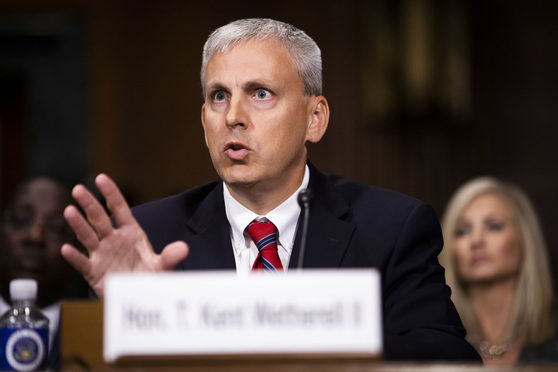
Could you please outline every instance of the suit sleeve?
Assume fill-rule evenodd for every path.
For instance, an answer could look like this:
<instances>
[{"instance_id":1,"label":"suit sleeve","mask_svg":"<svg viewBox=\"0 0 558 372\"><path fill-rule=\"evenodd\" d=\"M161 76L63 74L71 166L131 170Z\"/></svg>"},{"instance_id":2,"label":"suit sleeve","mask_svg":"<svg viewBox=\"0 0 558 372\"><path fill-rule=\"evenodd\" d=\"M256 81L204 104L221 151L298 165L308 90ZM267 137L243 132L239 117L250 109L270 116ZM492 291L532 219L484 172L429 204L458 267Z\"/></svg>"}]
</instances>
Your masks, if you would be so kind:
<instances>
[{"instance_id":1,"label":"suit sleeve","mask_svg":"<svg viewBox=\"0 0 558 372\"><path fill-rule=\"evenodd\" d=\"M384 277L384 341L385 359L394 360L475 360L480 362L480 358L476 351L465 339L465 332L457 312L450 298L450 289L445 283L443 269L437 259L443 245L439 222L433 209L425 204L420 204L412 210L403 226L396 243Z\"/></svg>"}]
</instances>

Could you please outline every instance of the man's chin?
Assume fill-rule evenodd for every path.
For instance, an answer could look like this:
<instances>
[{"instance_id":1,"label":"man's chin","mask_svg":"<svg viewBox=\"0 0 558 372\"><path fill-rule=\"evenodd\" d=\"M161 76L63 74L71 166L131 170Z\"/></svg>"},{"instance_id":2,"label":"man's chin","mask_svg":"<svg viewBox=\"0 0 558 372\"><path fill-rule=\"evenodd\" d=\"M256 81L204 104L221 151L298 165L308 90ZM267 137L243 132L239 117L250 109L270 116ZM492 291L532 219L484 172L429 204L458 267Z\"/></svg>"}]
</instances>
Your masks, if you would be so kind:
<instances>
[{"instance_id":1,"label":"man's chin","mask_svg":"<svg viewBox=\"0 0 558 372\"><path fill-rule=\"evenodd\" d=\"M28 278L37 279L41 277L45 268L44 260L34 259L28 258L21 260L14 266L12 270L16 277L21 278Z\"/></svg>"},{"instance_id":2,"label":"man's chin","mask_svg":"<svg viewBox=\"0 0 558 372\"><path fill-rule=\"evenodd\" d=\"M235 188L248 188L252 186L258 182L252 171L243 165L241 166L235 166L227 168L224 172L220 172L221 179L228 185Z\"/></svg>"},{"instance_id":3,"label":"man's chin","mask_svg":"<svg viewBox=\"0 0 558 372\"><path fill-rule=\"evenodd\" d=\"M224 181L230 188L237 189L249 189L253 187L258 183L253 180L243 179L239 179L231 178L233 179L224 180Z\"/></svg>"}]
</instances>

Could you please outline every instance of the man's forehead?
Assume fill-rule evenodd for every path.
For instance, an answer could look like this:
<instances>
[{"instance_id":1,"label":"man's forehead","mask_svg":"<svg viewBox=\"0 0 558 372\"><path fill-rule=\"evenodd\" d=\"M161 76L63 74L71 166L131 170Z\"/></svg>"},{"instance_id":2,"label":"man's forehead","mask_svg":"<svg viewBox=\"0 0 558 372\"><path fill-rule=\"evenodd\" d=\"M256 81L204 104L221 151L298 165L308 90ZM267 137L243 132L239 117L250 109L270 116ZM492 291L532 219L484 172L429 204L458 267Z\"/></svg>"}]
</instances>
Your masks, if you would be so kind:
<instances>
[{"instance_id":1,"label":"man's forehead","mask_svg":"<svg viewBox=\"0 0 558 372\"><path fill-rule=\"evenodd\" d=\"M228 46L226 49L217 51L212 55L208 62L208 64L217 59L230 56L241 57L246 51L250 51L254 54L260 55L263 57L269 56L271 54L281 54L290 58L292 58L289 51L285 45L275 38L267 37L268 38L255 39L251 39L234 43ZM240 49L244 53L237 53Z\"/></svg>"},{"instance_id":2,"label":"man's forehead","mask_svg":"<svg viewBox=\"0 0 558 372\"><path fill-rule=\"evenodd\" d=\"M207 87L225 84L223 80L228 80L234 78L233 74L237 73L241 73L246 80L263 81L267 80L271 83L276 75L283 75L293 72L293 76L299 76L294 62L291 55L286 47L274 38L266 38L264 39L255 39L236 44L225 51L215 53L208 62L207 68L205 74L205 79ZM292 70L288 69L290 64Z\"/></svg>"},{"instance_id":3,"label":"man's forehead","mask_svg":"<svg viewBox=\"0 0 558 372\"><path fill-rule=\"evenodd\" d=\"M53 182L41 180L37 180L26 185L16 197L13 206L32 205L39 208L50 209L58 209L66 204L70 201L69 191L66 190L61 186Z\"/></svg>"}]
</instances>

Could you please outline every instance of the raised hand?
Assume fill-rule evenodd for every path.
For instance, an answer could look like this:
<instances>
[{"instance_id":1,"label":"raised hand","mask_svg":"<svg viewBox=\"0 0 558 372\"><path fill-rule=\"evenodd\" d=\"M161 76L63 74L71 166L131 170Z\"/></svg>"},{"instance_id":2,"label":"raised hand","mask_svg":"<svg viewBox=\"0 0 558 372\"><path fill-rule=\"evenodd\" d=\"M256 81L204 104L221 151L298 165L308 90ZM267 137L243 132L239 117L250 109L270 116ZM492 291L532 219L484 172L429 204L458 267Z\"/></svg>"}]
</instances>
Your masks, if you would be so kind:
<instances>
[{"instance_id":1,"label":"raised hand","mask_svg":"<svg viewBox=\"0 0 558 372\"><path fill-rule=\"evenodd\" d=\"M104 279L106 274L112 272L137 272L173 270L174 266L188 255L188 247L185 242L179 241L167 245L159 255L155 254L145 233L134 218L128 205L115 183L107 175L101 174L96 177L95 182L105 199L116 224L114 228L107 213L91 192L82 185L75 186L71 194L85 213L84 217L73 204L65 208L64 216L80 241L87 251L87 256L71 244L64 244L61 249L61 253L70 264L81 273L98 296L102 298L104 291Z\"/></svg>"}]
</instances>

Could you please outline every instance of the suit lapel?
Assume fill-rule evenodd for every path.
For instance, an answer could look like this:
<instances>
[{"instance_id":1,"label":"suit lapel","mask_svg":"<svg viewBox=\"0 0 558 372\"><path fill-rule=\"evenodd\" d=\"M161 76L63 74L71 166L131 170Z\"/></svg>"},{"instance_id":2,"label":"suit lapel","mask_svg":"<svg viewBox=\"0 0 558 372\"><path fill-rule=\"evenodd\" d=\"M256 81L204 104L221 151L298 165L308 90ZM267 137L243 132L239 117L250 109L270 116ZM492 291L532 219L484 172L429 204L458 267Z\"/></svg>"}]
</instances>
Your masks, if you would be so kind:
<instances>
[{"instance_id":1,"label":"suit lapel","mask_svg":"<svg viewBox=\"0 0 558 372\"><path fill-rule=\"evenodd\" d=\"M190 247L190 253L186 259L181 263L182 269L205 270L210 270L235 269L235 263L233 249L231 243L230 230L228 221L226 217L223 196L222 182L219 182L217 187L211 191L205 199L200 204L197 210L187 222L187 226L194 234L188 238L188 243Z\"/></svg>"},{"instance_id":2,"label":"suit lapel","mask_svg":"<svg viewBox=\"0 0 558 372\"><path fill-rule=\"evenodd\" d=\"M308 187L314 192L314 203L310 210L307 244L303 267L308 268L322 268L339 267L351 240L355 225L342 219L349 213L350 207L338 193L329 179L318 171L309 163L310 173L310 182ZM299 218L295 243L289 264L289 268L296 268L299 260L303 218L303 212Z\"/></svg>"}]
</instances>

